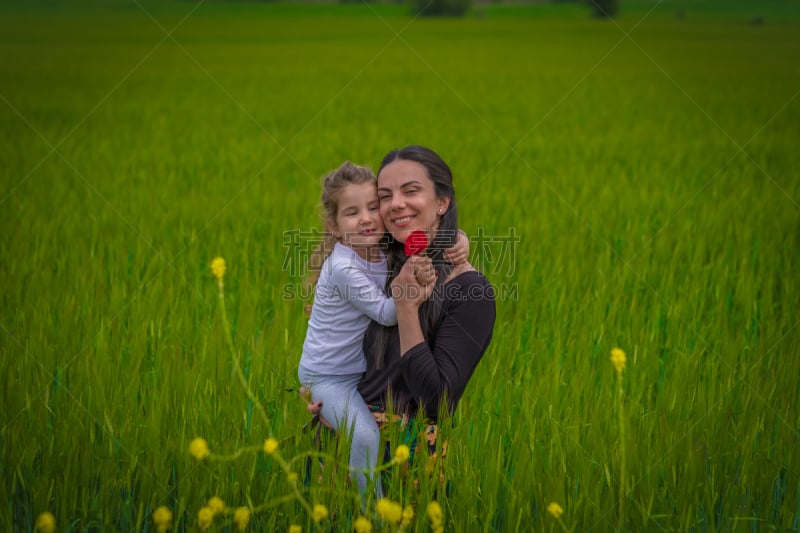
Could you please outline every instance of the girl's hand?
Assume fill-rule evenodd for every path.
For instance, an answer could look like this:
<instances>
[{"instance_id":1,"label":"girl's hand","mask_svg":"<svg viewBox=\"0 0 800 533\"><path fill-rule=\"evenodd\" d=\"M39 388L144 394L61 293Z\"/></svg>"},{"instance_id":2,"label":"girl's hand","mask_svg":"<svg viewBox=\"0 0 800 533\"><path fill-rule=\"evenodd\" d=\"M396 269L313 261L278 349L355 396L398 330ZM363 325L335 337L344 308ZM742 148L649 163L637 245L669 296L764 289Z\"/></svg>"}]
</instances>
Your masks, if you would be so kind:
<instances>
[{"instance_id":1,"label":"girl's hand","mask_svg":"<svg viewBox=\"0 0 800 533\"><path fill-rule=\"evenodd\" d=\"M458 230L455 244L444 252L445 259L455 266L457 266L468 262L469 254L469 239L463 231Z\"/></svg>"},{"instance_id":2,"label":"girl's hand","mask_svg":"<svg viewBox=\"0 0 800 533\"><path fill-rule=\"evenodd\" d=\"M391 293L397 307L412 307L417 308L431 295L434 285L433 281L423 285L417 280L416 272L418 268L423 271L427 271L426 260L430 263L430 259L419 256L412 256L405 263L398 274L392 282L391 287ZM435 274L433 279L435 282Z\"/></svg>"}]
</instances>

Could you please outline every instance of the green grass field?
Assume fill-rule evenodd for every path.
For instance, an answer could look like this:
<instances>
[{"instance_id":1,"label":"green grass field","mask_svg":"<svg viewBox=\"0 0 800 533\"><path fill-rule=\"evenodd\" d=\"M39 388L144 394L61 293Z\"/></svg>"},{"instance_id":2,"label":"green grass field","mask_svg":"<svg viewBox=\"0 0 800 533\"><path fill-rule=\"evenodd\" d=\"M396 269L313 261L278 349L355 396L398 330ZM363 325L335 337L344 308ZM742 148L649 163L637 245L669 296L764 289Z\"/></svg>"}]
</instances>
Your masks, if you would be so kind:
<instances>
[{"instance_id":1,"label":"green grass field","mask_svg":"<svg viewBox=\"0 0 800 533\"><path fill-rule=\"evenodd\" d=\"M0 313L0 530L32 532L39 512L51 511L60 531L156 531L150 515L161 504L173 510L176 531L197 531L197 511L215 494L230 507L255 507L251 530L350 530L359 509L343 478L299 487L304 502L325 504L336 516L314 525L275 458L251 451L273 435L298 473L311 447L303 404L291 393L305 330L304 302L295 298L310 234L319 227L320 176L347 159L375 167L389 149L413 143L434 147L453 167L462 227L472 236L472 258L499 290L494 340L452 420L446 469L453 493L442 502L446 531L562 530L587 531L796 531L800 526L800 149L800 3L787 1L623 3L617 21L596 21L578 4L480 5L465 19L413 19L399 6L117 1L82 3L0 3L0 274L3 286ZM418 509L407 531L430 531L424 509L436 488L419 460L409 474L421 481L416 490L395 471L387 497ZM234 373L209 264L218 255L226 258L225 299L235 346L257 402L252 402ZM194 460L187 447L199 435L219 456L244 451L236 460ZM615 346L628 353L621 383L608 357ZM546 512L551 501L565 508L561 524ZM230 514L216 519L215 531L234 530Z\"/></svg>"}]
</instances>

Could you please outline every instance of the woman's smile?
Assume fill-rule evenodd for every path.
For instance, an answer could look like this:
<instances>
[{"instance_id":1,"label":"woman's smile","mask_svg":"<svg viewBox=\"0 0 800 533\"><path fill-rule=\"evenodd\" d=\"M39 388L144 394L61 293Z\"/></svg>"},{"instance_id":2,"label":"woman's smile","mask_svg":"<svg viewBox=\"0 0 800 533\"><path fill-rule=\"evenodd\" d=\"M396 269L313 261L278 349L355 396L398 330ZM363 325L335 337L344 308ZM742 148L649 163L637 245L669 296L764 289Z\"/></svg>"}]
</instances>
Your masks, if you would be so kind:
<instances>
[{"instance_id":1,"label":"woman's smile","mask_svg":"<svg viewBox=\"0 0 800 533\"><path fill-rule=\"evenodd\" d=\"M404 217L392 219L392 223L399 227L404 227L409 223L415 218L412 216L404 216Z\"/></svg>"}]
</instances>

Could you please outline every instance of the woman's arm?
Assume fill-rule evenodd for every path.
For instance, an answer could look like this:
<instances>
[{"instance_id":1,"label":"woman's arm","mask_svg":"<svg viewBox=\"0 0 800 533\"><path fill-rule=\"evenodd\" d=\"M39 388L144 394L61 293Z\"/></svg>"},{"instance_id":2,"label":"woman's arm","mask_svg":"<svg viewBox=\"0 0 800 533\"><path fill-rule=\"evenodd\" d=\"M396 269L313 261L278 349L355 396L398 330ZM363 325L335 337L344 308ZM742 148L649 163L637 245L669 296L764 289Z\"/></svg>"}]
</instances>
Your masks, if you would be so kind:
<instances>
[{"instance_id":1,"label":"woman's arm","mask_svg":"<svg viewBox=\"0 0 800 533\"><path fill-rule=\"evenodd\" d=\"M395 302L400 345L400 357L402 358L410 348L424 341L424 338L419 320L419 307L430 295L434 286L433 282L426 285L421 285L416 275L418 269L430 264L430 260L420 256L413 256L408 259L392 282L391 287L392 296Z\"/></svg>"},{"instance_id":2,"label":"woman's arm","mask_svg":"<svg viewBox=\"0 0 800 533\"><path fill-rule=\"evenodd\" d=\"M421 340L421 331L419 337L409 338L407 342L420 341L405 349L401 348L403 360L402 372L411 396L419 401L429 415L435 416L443 397L447 395L449 408L454 409L491 340L496 313L493 288L479 272L464 274L457 282L450 282L443 287L450 305L438 329L432 346ZM398 314L402 347L403 343L403 327L408 324L415 330L420 330L419 320L401 319Z\"/></svg>"}]
</instances>

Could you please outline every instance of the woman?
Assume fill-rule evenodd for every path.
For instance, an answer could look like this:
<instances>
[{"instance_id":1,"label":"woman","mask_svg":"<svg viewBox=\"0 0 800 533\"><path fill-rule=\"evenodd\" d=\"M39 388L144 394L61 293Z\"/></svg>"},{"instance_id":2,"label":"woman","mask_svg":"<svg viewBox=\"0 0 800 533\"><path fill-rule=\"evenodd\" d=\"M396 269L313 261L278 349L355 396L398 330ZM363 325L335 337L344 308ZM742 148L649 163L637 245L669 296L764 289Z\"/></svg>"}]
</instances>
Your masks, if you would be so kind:
<instances>
[{"instance_id":1,"label":"woman","mask_svg":"<svg viewBox=\"0 0 800 533\"><path fill-rule=\"evenodd\" d=\"M434 151L418 145L391 151L383 160L378 173L378 194L381 216L391 237L388 252L391 269L388 285L396 305L397 326L388 327L372 322L365 336L364 352L367 356L367 370L359 385L359 391L367 403L380 409L390 404L396 414L415 416L421 408L426 418L435 424L443 401L449 414L454 411L476 367L489 345L495 320L494 291L487 279L468 262L454 266L443 259L443 251L451 246L458 232L455 195L450 168ZM414 230L426 231L430 244L425 254L432 260L437 273L436 283L422 287L414 274L415 261L406 261L403 244Z\"/></svg>"}]
</instances>

